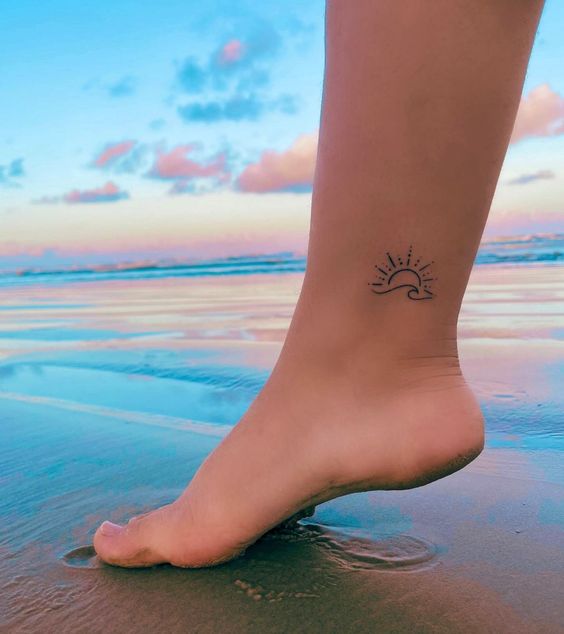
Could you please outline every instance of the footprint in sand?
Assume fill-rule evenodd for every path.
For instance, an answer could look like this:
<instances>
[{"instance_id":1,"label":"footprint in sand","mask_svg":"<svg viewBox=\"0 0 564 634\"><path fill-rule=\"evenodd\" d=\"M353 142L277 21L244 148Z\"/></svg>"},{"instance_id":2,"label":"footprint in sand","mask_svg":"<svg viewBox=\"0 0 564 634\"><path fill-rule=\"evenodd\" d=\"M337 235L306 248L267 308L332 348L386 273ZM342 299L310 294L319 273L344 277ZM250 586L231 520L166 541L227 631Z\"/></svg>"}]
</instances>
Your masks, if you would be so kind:
<instances>
[{"instance_id":1,"label":"footprint in sand","mask_svg":"<svg viewBox=\"0 0 564 634\"><path fill-rule=\"evenodd\" d=\"M425 569L437 564L437 546L423 539L403 534L373 536L370 531L351 527L331 526L312 523L297 524L290 529L282 529L269 534L271 539L287 541L308 542L322 549L330 559L349 570L413 571Z\"/></svg>"},{"instance_id":2,"label":"footprint in sand","mask_svg":"<svg viewBox=\"0 0 564 634\"><path fill-rule=\"evenodd\" d=\"M103 567L105 565L97 556L93 546L81 546L66 553L62 558L64 564L70 567L86 569L95 569Z\"/></svg>"}]
</instances>

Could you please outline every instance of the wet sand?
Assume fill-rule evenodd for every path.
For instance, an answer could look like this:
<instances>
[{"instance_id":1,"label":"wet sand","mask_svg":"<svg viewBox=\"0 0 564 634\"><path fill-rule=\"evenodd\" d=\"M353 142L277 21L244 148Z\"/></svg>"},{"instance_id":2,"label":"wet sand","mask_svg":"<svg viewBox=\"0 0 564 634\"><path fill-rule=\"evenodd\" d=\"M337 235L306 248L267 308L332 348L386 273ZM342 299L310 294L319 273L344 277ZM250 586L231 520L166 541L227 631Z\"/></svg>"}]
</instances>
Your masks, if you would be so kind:
<instances>
[{"instance_id":1,"label":"wet sand","mask_svg":"<svg viewBox=\"0 0 564 634\"><path fill-rule=\"evenodd\" d=\"M564 475L561 462L564 455L564 328L564 284L561 267L481 267L475 269L461 319L461 348L467 373L479 395L487 417L487 448L480 457L461 472L420 489L359 494L326 503L298 527L267 535L240 559L210 570L179 570L164 566L149 570L124 570L107 567L96 559L90 547L93 531L104 518L120 521L175 498L207 454L236 421L265 380L279 350L299 288L300 275L84 283L14 288L1 308L0 345L0 630L10 632L512 632L564 632Z\"/></svg>"}]
</instances>

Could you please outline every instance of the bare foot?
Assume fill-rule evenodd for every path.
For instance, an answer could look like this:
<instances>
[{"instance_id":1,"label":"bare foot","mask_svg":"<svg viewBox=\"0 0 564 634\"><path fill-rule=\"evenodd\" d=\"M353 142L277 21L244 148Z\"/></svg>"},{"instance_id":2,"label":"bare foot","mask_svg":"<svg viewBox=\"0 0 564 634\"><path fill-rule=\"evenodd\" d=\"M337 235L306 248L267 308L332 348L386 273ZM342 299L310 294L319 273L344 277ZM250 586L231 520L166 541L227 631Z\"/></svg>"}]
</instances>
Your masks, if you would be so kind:
<instances>
[{"instance_id":1,"label":"bare foot","mask_svg":"<svg viewBox=\"0 0 564 634\"><path fill-rule=\"evenodd\" d=\"M348 493L379 489L402 489L420 486L460 469L479 454L483 446L483 419L476 400L464 381L457 362L452 357L405 360L382 359L368 371L352 359L331 364L316 363L305 355L283 353L272 375L244 417L203 464L185 491L175 502L129 521L126 527L104 522L95 533L94 546L100 558L113 565L139 567L167 562L180 567L201 567L222 563L238 555L271 528L314 505Z\"/></svg>"}]
</instances>

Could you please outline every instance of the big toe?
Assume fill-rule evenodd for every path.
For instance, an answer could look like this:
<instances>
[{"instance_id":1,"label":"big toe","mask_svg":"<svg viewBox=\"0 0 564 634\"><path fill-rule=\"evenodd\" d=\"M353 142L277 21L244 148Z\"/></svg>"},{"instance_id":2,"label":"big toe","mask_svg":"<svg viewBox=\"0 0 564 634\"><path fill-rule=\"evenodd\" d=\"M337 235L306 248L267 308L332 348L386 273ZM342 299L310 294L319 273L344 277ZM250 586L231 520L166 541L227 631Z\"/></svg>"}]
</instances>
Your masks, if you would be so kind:
<instances>
[{"instance_id":1,"label":"big toe","mask_svg":"<svg viewBox=\"0 0 564 634\"><path fill-rule=\"evenodd\" d=\"M158 522L157 511L141 517L134 518L123 526L107 521L103 522L97 530L94 536L93 544L97 554L102 560L109 564L126 567L143 567L155 565L166 560L159 554L155 538L155 526Z\"/></svg>"}]
</instances>

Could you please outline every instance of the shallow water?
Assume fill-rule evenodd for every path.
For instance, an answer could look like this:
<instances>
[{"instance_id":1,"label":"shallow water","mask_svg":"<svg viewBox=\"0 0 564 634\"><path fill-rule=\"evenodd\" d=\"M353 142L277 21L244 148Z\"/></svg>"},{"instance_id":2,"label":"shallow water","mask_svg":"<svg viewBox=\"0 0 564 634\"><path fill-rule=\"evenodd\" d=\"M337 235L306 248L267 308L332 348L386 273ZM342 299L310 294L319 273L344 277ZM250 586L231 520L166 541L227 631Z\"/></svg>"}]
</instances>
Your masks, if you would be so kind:
<instances>
[{"instance_id":1,"label":"shallow water","mask_svg":"<svg viewBox=\"0 0 564 634\"><path fill-rule=\"evenodd\" d=\"M119 280L16 287L4 299L0 338L0 396L64 409L108 413L120 419L158 425L208 429L216 425L219 437L239 419L266 380L278 354L299 290L302 274L272 274L180 279L170 278L129 281ZM564 450L563 394L559 386L564 385L564 294L563 267L530 265L509 267L477 266L472 277L460 318L461 351L467 374L479 395L488 420L488 446L520 448Z\"/></svg>"},{"instance_id":2,"label":"shallow water","mask_svg":"<svg viewBox=\"0 0 564 634\"><path fill-rule=\"evenodd\" d=\"M297 273L221 277L112 280L12 287L0 310L0 485L0 595L8 631L160 631L183 632L190 622L198 632L385 631L411 632L550 631L564 620L556 585L563 583L564 473L564 340L564 268L556 266L522 266L476 266L460 318L461 349L465 370L479 397L487 418L487 449L481 457L457 475L414 491L380 492L350 496L321 506L299 525L267 535L236 561L211 571L179 571L165 566L146 572L114 570L98 561L90 546L94 529L104 518L119 521L175 499L204 458L237 421L266 380L278 354L303 278Z\"/></svg>"}]
</instances>

